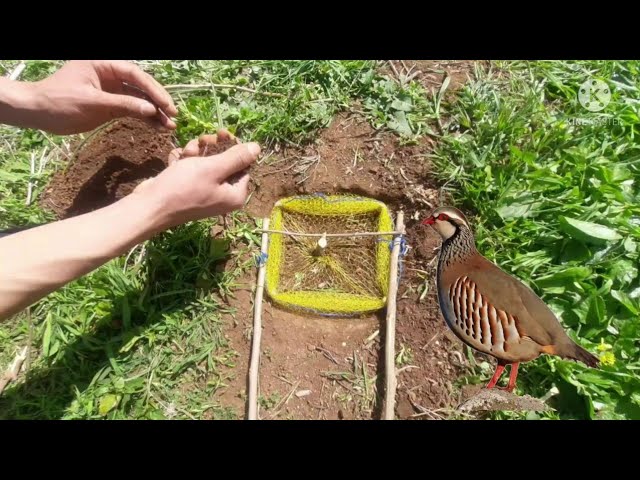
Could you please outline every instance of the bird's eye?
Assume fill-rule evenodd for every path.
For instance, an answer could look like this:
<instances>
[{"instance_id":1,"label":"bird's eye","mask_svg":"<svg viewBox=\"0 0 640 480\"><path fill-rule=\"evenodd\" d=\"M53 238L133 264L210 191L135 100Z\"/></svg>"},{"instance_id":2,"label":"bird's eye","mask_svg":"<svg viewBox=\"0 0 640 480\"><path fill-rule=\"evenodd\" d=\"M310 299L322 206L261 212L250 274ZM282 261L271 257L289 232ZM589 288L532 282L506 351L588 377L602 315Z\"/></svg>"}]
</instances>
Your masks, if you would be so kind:
<instances>
[{"instance_id":1,"label":"bird's eye","mask_svg":"<svg viewBox=\"0 0 640 480\"><path fill-rule=\"evenodd\" d=\"M449 218L446 214L442 213L438 216L438 220L445 221L443 220L448 220Z\"/></svg>"}]
</instances>

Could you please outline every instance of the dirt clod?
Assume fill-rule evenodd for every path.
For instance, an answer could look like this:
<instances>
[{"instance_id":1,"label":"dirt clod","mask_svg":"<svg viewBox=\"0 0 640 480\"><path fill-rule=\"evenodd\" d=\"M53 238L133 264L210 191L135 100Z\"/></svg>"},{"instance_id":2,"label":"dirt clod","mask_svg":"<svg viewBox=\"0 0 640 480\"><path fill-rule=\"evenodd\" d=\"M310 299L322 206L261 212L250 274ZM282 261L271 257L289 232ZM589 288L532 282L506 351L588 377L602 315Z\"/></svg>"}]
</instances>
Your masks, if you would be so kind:
<instances>
[{"instance_id":1,"label":"dirt clod","mask_svg":"<svg viewBox=\"0 0 640 480\"><path fill-rule=\"evenodd\" d=\"M479 388L477 393L469 398L458 407L459 412L467 412L471 413L476 412L497 411L495 410L520 412L525 411L546 411L551 409L547 404L540 400L527 395L523 396L518 396L503 390L493 389Z\"/></svg>"}]
</instances>

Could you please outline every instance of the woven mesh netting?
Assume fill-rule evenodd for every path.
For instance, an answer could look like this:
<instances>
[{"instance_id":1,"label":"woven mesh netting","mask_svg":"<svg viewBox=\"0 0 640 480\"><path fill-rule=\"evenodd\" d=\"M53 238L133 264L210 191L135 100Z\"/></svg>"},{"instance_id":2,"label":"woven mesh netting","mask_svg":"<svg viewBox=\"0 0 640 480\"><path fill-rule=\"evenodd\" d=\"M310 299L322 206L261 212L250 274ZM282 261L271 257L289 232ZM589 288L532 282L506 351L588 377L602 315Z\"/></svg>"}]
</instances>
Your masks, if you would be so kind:
<instances>
[{"instance_id":1,"label":"woven mesh netting","mask_svg":"<svg viewBox=\"0 0 640 480\"><path fill-rule=\"evenodd\" d=\"M321 314L354 314L375 311L385 306L388 286L391 235L354 236L326 237L326 248L319 245L319 237L312 237L278 234L271 234L267 264L267 292L276 302L295 309L299 309ZM305 196L283 199L277 203L272 213L271 228L296 233L316 234L378 232L388 232L392 230L392 221L386 206L381 202L363 197L345 196Z\"/></svg>"}]
</instances>

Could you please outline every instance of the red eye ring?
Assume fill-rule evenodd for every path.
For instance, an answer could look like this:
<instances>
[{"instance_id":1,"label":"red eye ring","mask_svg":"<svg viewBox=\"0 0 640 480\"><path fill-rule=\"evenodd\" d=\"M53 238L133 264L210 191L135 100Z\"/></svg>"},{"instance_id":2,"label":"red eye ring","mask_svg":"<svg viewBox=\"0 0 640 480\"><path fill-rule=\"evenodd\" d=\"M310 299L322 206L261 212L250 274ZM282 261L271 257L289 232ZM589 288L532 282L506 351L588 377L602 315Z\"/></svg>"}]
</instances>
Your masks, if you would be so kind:
<instances>
[{"instance_id":1,"label":"red eye ring","mask_svg":"<svg viewBox=\"0 0 640 480\"><path fill-rule=\"evenodd\" d=\"M445 221L443 220L448 220L449 218L446 214L443 213L439 214L438 219L438 220Z\"/></svg>"}]
</instances>

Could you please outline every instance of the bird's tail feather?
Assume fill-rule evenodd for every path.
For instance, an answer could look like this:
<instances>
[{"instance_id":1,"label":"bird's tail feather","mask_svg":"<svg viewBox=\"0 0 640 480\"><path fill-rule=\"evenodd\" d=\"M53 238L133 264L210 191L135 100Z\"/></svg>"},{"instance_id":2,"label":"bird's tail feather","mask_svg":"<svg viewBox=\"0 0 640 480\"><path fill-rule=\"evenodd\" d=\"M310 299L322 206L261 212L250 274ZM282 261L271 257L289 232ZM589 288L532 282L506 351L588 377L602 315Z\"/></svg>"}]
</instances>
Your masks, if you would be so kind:
<instances>
[{"instance_id":1,"label":"bird's tail feather","mask_svg":"<svg viewBox=\"0 0 640 480\"><path fill-rule=\"evenodd\" d=\"M554 345L543 347L543 352L560 356L561 357L574 360L579 361L592 368L598 368L600 363L599 358L580 346L573 342L565 344Z\"/></svg>"},{"instance_id":2,"label":"bird's tail feather","mask_svg":"<svg viewBox=\"0 0 640 480\"><path fill-rule=\"evenodd\" d=\"M596 368L599 366L600 362L599 358L594 355L585 349L578 345L574 345L574 354L568 357L579 361L592 368Z\"/></svg>"}]
</instances>

